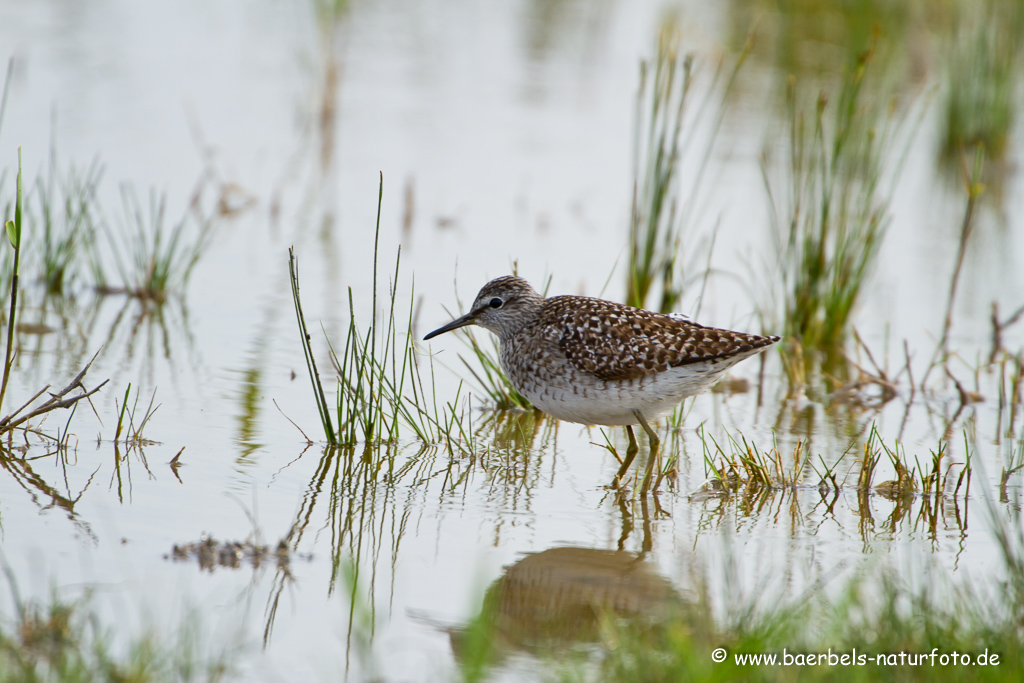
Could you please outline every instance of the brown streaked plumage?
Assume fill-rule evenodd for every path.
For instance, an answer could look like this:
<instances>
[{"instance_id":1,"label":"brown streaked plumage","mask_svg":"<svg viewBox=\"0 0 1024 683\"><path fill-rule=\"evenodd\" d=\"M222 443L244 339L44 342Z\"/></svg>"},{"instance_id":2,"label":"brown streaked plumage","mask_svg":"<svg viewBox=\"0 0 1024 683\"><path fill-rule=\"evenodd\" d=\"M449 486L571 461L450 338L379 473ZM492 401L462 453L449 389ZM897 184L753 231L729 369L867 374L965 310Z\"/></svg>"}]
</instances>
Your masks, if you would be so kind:
<instances>
[{"instance_id":1,"label":"brown streaked plumage","mask_svg":"<svg viewBox=\"0 0 1024 683\"><path fill-rule=\"evenodd\" d=\"M669 411L683 399L710 388L727 368L775 343L780 339L702 326L676 315L667 315L589 297L570 296L542 297L522 278L507 276L490 281L480 290L468 314L428 334L425 339L474 323L498 335L502 367L517 390L543 411L559 419L586 424L626 425L631 447L615 481L625 473L637 450L631 425L640 424L651 438L652 452L643 486L647 489L658 438L647 422Z\"/></svg>"},{"instance_id":2,"label":"brown streaked plumage","mask_svg":"<svg viewBox=\"0 0 1024 683\"><path fill-rule=\"evenodd\" d=\"M706 327L681 318L593 298L573 296L559 296L546 300L538 320L538 326L554 326L562 330L558 344L570 362L579 369L606 381L628 381L667 371L671 368L702 362L710 362L769 345L773 342L771 338Z\"/></svg>"}]
</instances>

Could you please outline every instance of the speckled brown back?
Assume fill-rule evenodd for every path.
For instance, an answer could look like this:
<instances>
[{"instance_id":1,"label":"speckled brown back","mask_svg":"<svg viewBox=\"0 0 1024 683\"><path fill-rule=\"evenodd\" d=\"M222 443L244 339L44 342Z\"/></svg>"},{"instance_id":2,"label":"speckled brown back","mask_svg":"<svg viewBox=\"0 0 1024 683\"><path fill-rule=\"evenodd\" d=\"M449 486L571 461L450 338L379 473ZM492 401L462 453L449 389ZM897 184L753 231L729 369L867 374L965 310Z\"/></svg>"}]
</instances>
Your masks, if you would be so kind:
<instances>
[{"instance_id":1,"label":"speckled brown back","mask_svg":"<svg viewBox=\"0 0 1024 683\"><path fill-rule=\"evenodd\" d=\"M554 339L573 366L605 380L630 380L665 371L672 367L717 359L725 359L774 344L780 337L767 337L707 327L679 318L589 297L560 296L545 299L534 329L546 337L556 330Z\"/></svg>"}]
</instances>

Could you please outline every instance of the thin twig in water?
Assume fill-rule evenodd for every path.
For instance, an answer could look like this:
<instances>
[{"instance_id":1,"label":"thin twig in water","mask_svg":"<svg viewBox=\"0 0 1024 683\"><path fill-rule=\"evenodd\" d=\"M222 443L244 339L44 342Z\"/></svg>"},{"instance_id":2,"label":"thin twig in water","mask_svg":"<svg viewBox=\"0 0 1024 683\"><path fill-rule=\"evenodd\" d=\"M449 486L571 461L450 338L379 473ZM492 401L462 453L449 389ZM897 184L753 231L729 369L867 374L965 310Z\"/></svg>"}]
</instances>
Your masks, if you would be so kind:
<instances>
[{"instance_id":1,"label":"thin twig in water","mask_svg":"<svg viewBox=\"0 0 1024 683\"><path fill-rule=\"evenodd\" d=\"M100 390L109 380L105 380L92 390L87 390L81 382L85 375L98 355L99 351L97 353L72 381L63 389L55 394L51 393L50 398L34 410L23 416L17 418L17 412L0 420L0 432L12 430L29 420L40 415L57 409L70 407L83 398L87 398ZM84 392L73 396L66 395L78 387ZM35 396L40 396L46 388Z\"/></svg>"},{"instance_id":2,"label":"thin twig in water","mask_svg":"<svg viewBox=\"0 0 1024 683\"><path fill-rule=\"evenodd\" d=\"M967 202L961 228L961 232L955 267L952 276L942 334L931 363L922 380L923 387L933 369L941 357L943 363L948 356L948 339L952 324L953 308L967 246L974 229L974 215L978 199L984 190L980 180L984 164L984 149L979 146L976 153L973 172L968 172L965 155L961 154L961 160L967 193Z\"/></svg>"},{"instance_id":3,"label":"thin twig in water","mask_svg":"<svg viewBox=\"0 0 1024 683\"><path fill-rule=\"evenodd\" d=\"M1024 305L1019 309L1005 321L1001 322L999 319L999 310L997 302L992 302L992 308L991 321L993 326L992 345L992 350L990 354L989 361L990 365L995 363L998 355L999 351L1003 350L1002 335L1005 329L1016 323L1024 314Z\"/></svg>"},{"instance_id":4,"label":"thin twig in water","mask_svg":"<svg viewBox=\"0 0 1024 683\"><path fill-rule=\"evenodd\" d=\"M276 402L276 399L272 399L274 404L285 419L289 421L302 435L306 440L308 445L314 443L296 423L290 418L286 415Z\"/></svg>"}]
</instances>

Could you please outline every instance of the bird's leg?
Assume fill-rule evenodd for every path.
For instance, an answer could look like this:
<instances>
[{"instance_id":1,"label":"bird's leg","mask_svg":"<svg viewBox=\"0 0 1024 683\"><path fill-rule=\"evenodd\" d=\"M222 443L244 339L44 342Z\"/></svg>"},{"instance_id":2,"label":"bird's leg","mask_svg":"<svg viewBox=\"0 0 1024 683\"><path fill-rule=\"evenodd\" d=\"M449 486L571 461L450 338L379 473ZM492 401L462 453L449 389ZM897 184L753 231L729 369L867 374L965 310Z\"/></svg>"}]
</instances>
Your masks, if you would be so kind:
<instances>
[{"instance_id":1,"label":"bird's leg","mask_svg":"<svg viewBox=\"0 0 1024 683\"><path fill-rule=\"evenodd\" d=\"M634 410L633 414L638 419L640 424L647 434L649 438L650 449L649 458L645 471L643 482L641 488L641 494L645 494L648 490L650 486L654 464L659 459L660 453L660 440L656 433L650 426L638 410Z\"/></svg>"},{"instance_id":2,"label":"bird's leg","mask_svg":"<svg viewBox=\"0 0 1024 683\"><path fill-rule=\"evenodd\" d=\"M626 429L629 439L629 445L628 445L625 458L613 481L612 486L617 487L620 485L623 477L628 470L639 450L639 447L631 425L626 425Z\"/></svg>"}]
</instances>

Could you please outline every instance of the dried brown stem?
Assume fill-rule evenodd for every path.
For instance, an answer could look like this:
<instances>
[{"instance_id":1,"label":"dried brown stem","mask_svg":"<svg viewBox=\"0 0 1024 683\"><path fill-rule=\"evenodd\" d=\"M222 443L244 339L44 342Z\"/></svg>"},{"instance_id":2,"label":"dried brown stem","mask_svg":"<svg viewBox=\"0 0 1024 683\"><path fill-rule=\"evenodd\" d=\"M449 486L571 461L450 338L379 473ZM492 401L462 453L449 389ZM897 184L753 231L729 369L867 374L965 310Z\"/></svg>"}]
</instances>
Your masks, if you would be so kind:
<instances>
[{"instance_id":1,"label":"dried brown stem","mask_svg":"<svg viewBox=\"0 0 1024 683\"><path fill-rule=\"evenodd\" d=\"M33 410L24 415L19 416L29 405L47 391L49 385L41 390L20 408L13 413L0 420L0 433L9 432L35 417L54 410L71 407L83 398L87 398L99 391L109 380L105 380L92 390L87 390L82 381L88 371L98 355L99 349L96 354L67 386L58 392L50 394L50 398ZM71 396L67 394L78 388L82 389L82 393Z\"/></svg>"}]
</instances>

